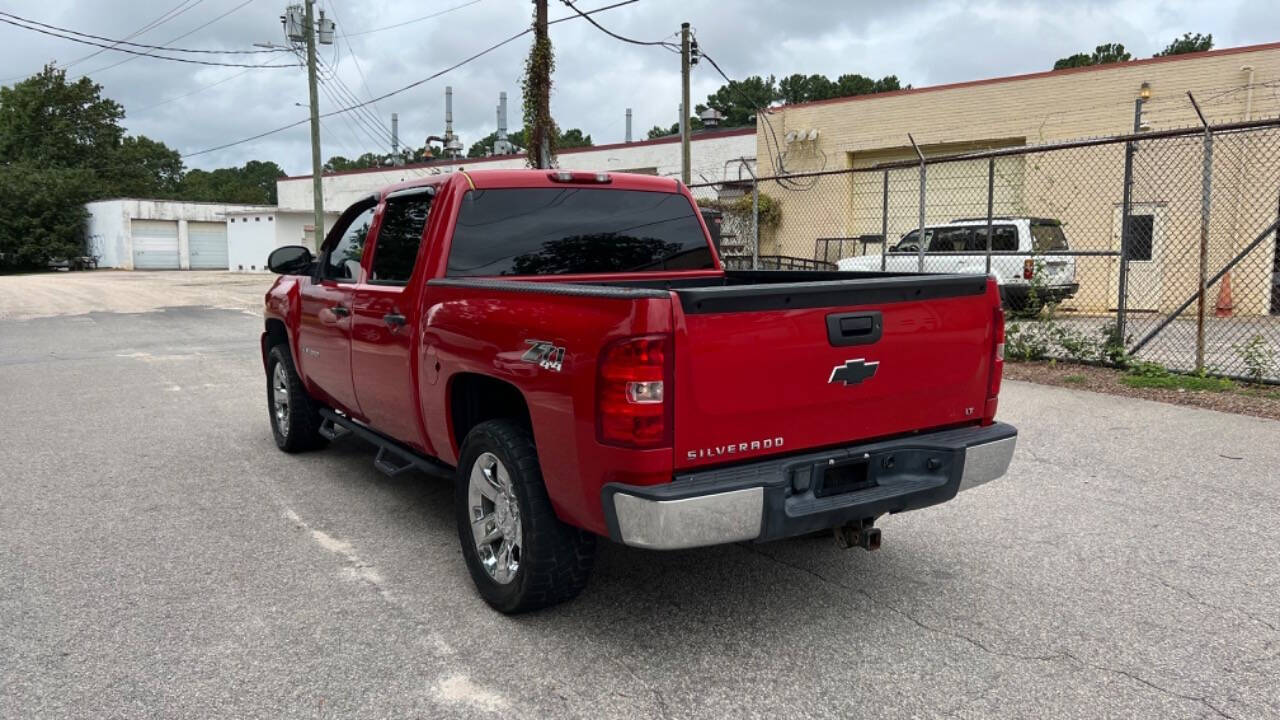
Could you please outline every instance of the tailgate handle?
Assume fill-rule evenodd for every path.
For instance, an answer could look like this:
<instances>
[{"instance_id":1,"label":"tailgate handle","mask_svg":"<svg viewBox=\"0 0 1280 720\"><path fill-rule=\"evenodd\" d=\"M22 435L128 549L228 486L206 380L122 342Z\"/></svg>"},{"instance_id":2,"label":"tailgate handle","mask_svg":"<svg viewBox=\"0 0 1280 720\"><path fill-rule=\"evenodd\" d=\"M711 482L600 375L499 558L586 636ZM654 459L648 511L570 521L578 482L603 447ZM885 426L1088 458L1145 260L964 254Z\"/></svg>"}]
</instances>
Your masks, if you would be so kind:
<instances>
[{"instance_id":1,"label":"tailgate handle","mask_svg":"<svg viewBox=\"0 0 1280 720\"><path fill-rule=\"evenodd\" d=\"M877 342L881 337L883 329L882 313L878 311L867 311L854 313L832 314L826 316L829 343L834 346L845 346L871 344Z\"/></svg>"}]
</instances>

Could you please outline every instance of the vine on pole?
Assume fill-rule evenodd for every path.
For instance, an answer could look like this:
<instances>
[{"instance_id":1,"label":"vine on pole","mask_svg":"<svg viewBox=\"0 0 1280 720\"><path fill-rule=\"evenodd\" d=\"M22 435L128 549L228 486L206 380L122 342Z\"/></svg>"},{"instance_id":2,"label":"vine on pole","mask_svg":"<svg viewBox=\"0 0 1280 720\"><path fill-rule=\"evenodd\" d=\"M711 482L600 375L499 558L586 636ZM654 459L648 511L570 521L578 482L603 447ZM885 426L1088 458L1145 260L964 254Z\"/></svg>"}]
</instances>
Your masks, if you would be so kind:
<instances>
[{"instance_id":1,"label":"vine on pole","mask_svg":"<svg viewBox=\"0 0 1280 720\"><path fill-rule=\"evenodd\" d=\"M535 7L534 28L534 41L526 61L525 74L522 84L524 125L527 129L527 162L530 167L538 168L554 166L558 132L550 112L551 75L555 66L552 48L547 29L547 0L534 0Z\"/></svg>"}]
</instances>

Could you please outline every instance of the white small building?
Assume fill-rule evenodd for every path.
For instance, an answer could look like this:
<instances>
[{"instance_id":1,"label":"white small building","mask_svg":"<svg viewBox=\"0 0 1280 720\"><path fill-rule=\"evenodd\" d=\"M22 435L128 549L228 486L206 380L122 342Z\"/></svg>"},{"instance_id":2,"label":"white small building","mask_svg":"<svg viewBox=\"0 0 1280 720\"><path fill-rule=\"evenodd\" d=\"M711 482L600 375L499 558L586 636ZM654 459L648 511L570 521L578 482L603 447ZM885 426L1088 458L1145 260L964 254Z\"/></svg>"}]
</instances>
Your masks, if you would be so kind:
<instances>
[{"instance_id":1,"label":"white small building","mask_svg":"<svg viewBox=\"0 0 1280 720\"><path fill-rule=\"evenodd\" d=\"M340 212L362 197L394 183L467 169L509 169L526 167L526 156L522 154L480 158L461 158L394 167L362 169L326 174L322 178L323 200L326 210ZM664 176L679 176L681 169L681 147L679 135L648 140L559 150L557 154L558 166L568 170L631 172ZM743 161L754 172L756 149L756 129L748 128L696 131L691 137L691 183L734 181L751 175L740 168ZM310 212L313 204L312 177L305 175L279 179L277 183L278 204L282 212Z\"/></svg>"},{"instance_id":2,"label":"white small building","mask_svg":"<svg viewBox=\"0 0 1280 720\"><path fill-rule=\"evenodd\" d=\"M224 270L231 268L228 220L234 214L255 213L264 218L258 222L273 223L274 207L267 206L124 198L98 201L85 204L89 215L87 230L89 253L97 257L100 267L125 269ZM242 257L261 256L257 262L260 266L275 244L265 243L258 253L244 247ZM256 242L266 242L260 237Z\"/></svg>"},{"instance_id":3,"label":"white small building","mask_svg":"<svg viewBox=\"0 0 1280 720\"><path fill-rule=\"evenodd\" d=\"M289 245L303 245L315 249L314 234L314 218L312 213L282 211L273 207L229 211L227 215L228 265L230 270L240 272L265 272L267 257L274 248ZM340 212L326 212L325 228L332 227L339 216Z\"/></svg>"}]
</instances>

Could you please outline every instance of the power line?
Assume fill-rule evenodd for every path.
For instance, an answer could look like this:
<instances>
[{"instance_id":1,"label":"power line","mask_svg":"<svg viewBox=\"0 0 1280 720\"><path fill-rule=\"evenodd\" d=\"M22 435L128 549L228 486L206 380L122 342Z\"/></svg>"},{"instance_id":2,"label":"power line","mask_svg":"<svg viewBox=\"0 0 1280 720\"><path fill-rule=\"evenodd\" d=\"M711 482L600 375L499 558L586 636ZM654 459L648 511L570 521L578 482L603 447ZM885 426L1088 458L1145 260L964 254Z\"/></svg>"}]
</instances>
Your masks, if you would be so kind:
<instances>
[{"instance_id":1,"label":"power line","mask_svg":"<svg viewBox=\"0 0 1280 720\"><path fill-rule=\"evenodd\" d=\"M195 27L188 31L169 40L164 45L170 45L193 34L198 31L207 27L238 11L251 3L254 0L244 0L244 1L210 20ZM132 61L136 59L135 57L128 57L112 64L92 71L92 74L101 73Z\"/></svg>"},{"instance_id":2,"label":"power line","mask_svg":"<svg viewBox=\"0 0 1280 720\"><path fill-rule=\"evenodd\" d=\"M132 39L176 18L200 4L203 0L184 0L177 5L171 8L160 16L142 26L125 37L125 39ZM106 50L100 49L72 61L64 66L64 70L103 53Z\"/></svg>"},{"instance_id":3,"label":"power line","mask_svg":"<svg viewBox=\"0 0 1280 720\"><path fill-rule=\"evenodd\" d=\"M787 174L780 144L768 115L768 108L757 106L741 87L741 84L732 80L705 50L700 50L700 56L709 62L716 71L726 82L728 87L735 89L748 106L755 107L757 117L764 122L768 133L765 137L766 145L770 151L770 159L773 163L775 172L778 177L778 183L782 186L794 190L810 190L816 185L816 179L806 186L793 179L783 180ZM824 151L823 156L823 167L825 168L827 159Z\"/></svg>"},{"instance_id":4,"label":"power line","mask_svg":"<svg viewBox=\"0 0 1280 720\"><path fill-rule=\"evenodd\" d=\"M579 16L585 19L598 29L613 38L631 44L643 46L659 46L677 53L681 51L680 47L674 43L664 40L656 41L642 41L626 37L613 32L604 27L592 18L575 7L571 0L562 0L563 4L575 12Z\"/></svg>"},{"instance_id":5,"label":"power line","mask_svg":"<svg viewBox=\"0 0 1280 720\"><path fill-rule=\"evenodd\" d=\"M395 90L376 96L369 101L321 114L321 118L352 111L360 107L403 93L444 75L500 48L532 32L532 28L527 28L482 50L444 69ZM310 120L306 118L244 138L201 150L186 154L182 157L195 157L267 137L307 123ZM637 2L639 0L623 0L616 3L583 13L590 14L601 12ZM547 24L555 24L576 18L573 16L551 21Z\"/></svg>"},{"instance_id":6,"label":"power line","mask_svg":"<svg viewBox=\"0 0 1280 720\"><path fill-rule=\"evenodd\" d=\"M357 144L363 144L359 137L362 133L366 138L371 139L374 147L380 147L385 141L376 134L370 131L366 121L359 114L344 114L339 116L357 139ZM318 87L335 105L342 105L345 101L339 98L332 87L322 81Z\"/></svg>"},{"instance_id":7,"label":"power line","mask_svg":"<svg viewBox=\"0 0 1280 720\"><path fill-rule=\"evenodd\" d=\"M0 22L54 37L74 42L103 48L132 55L192 64L211 66L250 68L276 68L297 67L293 64L281 65L256 65L240 63L228 63L167 56L146 52L137 51L66 35L59 34L33 26L24 25L4 17L0 17ZM99 72L108 68L102 68Z\"/></svg>"},{"instance_id":8,"label":"power line","mask_svg":"<svg viewBox=\"0 0 1280 720\"><path fill-rule=\"evenodd\" d=\"M358 57L353 48L350 41L344 33L341 36L342 41L346 46L361 79L362 85L367 96L372 98L372 93L369 87L367 79L360 64ZM335 21L341 26L342 24L336 13L336 7L331 7L329 11L333 12ZM377 115L381 117L381 111L374 102L374 109ZM339 47L335 42L335 53ZM337 60L334 65L338 65Z\"/></svg>"},{"instance_id":9,"label":"power line","mask_svg":"<svg viewBox=\"0 0 1280 720\"><path fill-rule=\"evenodd\" d=\"M391 136L390 131L367 112L367 108L362 108L358 111L341 114L345 118L351 118L373 142L375 147L390 146ZM321 77L321 87L326 90L335 106L342 107L353 101L350 91L331 79Z\"/></svg>"},{"instance_id":10,"label":"power line","mask_svg":"<svg viewBox=\"0 0 1280 720\"><path fill-rule=\"evenodd\" d=\"M397 28L443 15L478 3L482 0L469 0L471 1L430 14L399 23L387 26L351 33L343 33L344 37L355 37Z\"/></svg>"},{"instance_id":11,"label":"power line","mask_svg":"<svg viewBox=\"0 0 1280 720\"><path fill-rule=\"evenodd\" d=\"M21 17L8 12L0 11L0 16L5 16L26 23L61 32L111 43L115 45L120 45L179 53L227 55L261 54L266 53L283 52L283 49L226 50L192 49L152 45L131 42L123 39L117 39L73 30Z\"/></svg>"},{"instance_id":12,"label":"power line","mask_svg":"<svg viewBox=\"0 0 1280 720\"><path fill-rule=\"evenodd\" d=\"M335 85L337 89L346 98L337 104L344 105L352 103L357 104L362 102L337 73L337 69L321 61L321 67L328 72L327 80ZM390 145L391 135L390 131L383 123L380 117L376 114L365 104L356 109L354 114L358 117L362 117L377 128L379 132L385 139L387 144Z\"/></svg>"}]
</instances>

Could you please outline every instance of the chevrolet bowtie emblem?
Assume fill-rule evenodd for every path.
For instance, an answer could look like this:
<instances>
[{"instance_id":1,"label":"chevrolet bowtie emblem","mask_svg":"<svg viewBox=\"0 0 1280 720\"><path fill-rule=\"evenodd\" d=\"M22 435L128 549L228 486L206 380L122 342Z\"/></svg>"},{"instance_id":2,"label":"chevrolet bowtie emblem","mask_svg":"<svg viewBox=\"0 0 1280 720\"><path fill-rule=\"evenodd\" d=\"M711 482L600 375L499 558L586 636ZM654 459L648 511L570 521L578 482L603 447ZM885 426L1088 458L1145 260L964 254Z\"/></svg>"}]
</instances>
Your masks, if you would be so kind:
<instances>
[{"instance_id":1,"label":"chevrolet bowtie emblem","mask_svg":"<svg viewBox=\"0 0 1280 720\"><path fill-rule=\"evenodd\" d=\"M828 383L835 383L839 382L845 385L856 385L874 376L878 368L879 361L866 362L863 358L847 360L844 364L833 367Z\"/></svg>"}]
</instances>

